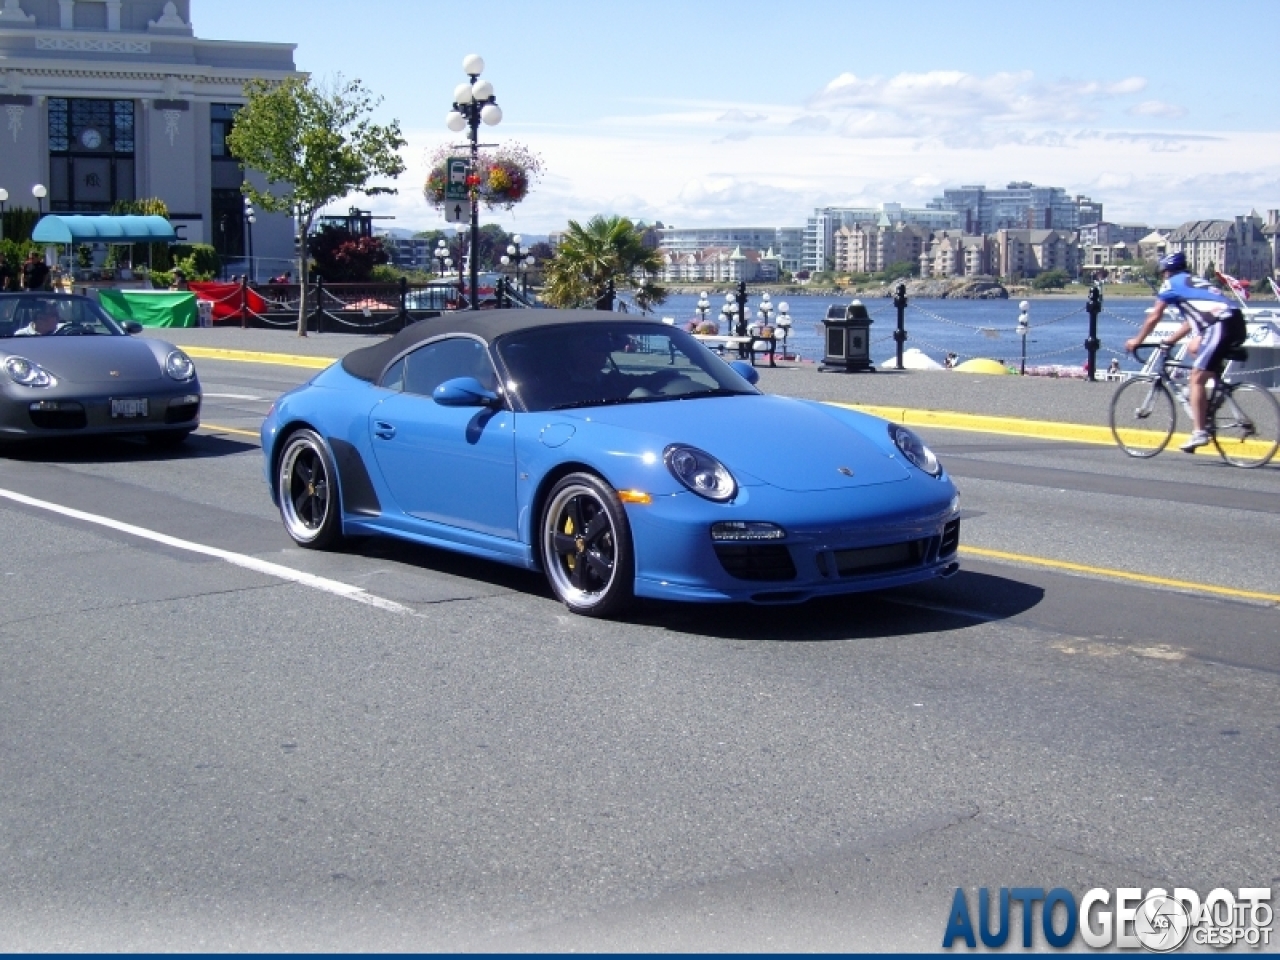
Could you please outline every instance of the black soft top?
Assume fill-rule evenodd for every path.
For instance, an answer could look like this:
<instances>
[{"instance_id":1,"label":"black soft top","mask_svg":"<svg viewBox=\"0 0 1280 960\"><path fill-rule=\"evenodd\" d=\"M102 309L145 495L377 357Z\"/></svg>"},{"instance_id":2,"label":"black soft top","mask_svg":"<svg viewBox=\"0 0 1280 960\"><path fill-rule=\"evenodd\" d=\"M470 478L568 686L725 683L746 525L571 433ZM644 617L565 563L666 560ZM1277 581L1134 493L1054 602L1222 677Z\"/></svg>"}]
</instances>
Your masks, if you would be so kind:
<instances>
[{"instance_id":1,"label":"black soft top","mask_svg":"<svg viewBox=\"0 0 1280 960\"><path fill-rule=\"evenodd\" d=\"M585 324L601 321L660 322L656 319L607 311L532 309L505 309L477 311L451 311L439 317L426 319L413 323L387 340L349 353L342 361L342 368L352 376L368 382L376 382L391 363L420 344L446 335L465 334L478 337L488 345L510 333L544 327Z\"/></svg>"}]
</instances>

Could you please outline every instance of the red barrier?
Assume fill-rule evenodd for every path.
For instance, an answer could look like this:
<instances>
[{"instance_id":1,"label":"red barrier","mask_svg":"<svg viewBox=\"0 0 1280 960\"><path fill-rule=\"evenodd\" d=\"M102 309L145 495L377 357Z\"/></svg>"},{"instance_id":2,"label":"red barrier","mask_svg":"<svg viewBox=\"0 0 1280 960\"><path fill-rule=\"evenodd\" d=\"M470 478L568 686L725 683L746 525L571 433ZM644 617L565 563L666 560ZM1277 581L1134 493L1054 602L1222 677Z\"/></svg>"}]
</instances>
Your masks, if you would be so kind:
<instances>
[{"instance_id":1,"label":"red barrier","mask_svg":"<svg viewBox=\"0 0 1280 960\"><path fill-rule=\"evenodd\" d=\"M195 293L198 299L213 302L213 323L241 323L241 285L237 283L203 282L192 282L189 288ZM264 315L268 308L266 301L251 287L247 292L245 305L251 314Z\"/></svg>"}]
</instances>

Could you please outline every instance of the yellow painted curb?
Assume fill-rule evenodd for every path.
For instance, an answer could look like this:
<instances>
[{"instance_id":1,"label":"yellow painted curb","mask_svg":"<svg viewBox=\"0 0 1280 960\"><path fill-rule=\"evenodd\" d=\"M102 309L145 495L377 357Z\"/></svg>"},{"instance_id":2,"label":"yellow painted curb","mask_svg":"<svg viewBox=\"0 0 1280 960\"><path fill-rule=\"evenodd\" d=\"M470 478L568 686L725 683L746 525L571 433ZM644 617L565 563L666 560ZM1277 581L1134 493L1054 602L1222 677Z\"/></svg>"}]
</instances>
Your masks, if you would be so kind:
<instances>
[{"instance_id":1,"label":"yellow painted curb","mask_svg":"<svg viewBox=\"0 0 1280 960\"><path fill-rule=\"evenodd\" d=\"M852 409L908 426L919 426L1050 440L1059 440L1109 446L1117 446L1110 427L941 411L832 402L833 405ZM1241 451L1256 456L1263 454L1270 445L1257 441L1247 441L1240 445ZM1178 452L1178 446L1190 438L1188 433L1173 435L1165 450ZM1147 438L1144 433L1122 429L1121 433L1128 440L1137 442ZM1201 455L1218 456L1216 447L1210 444L1195 451Z\"/></svg>"},{"instance_id":2,"label":"yellow painted curb","mask_svg":"<svg viewBox=\"0 0 1280 960\"><path fill-rule=\"evenodd\" d=\"M190 357L267 364L318 369L324 369L337 362L336 358L293 355L179 345Z\"/></svg>"},{"instance_id":3,"label":"yellow painted curb","mask_svg":"<svg viewBox=\"0 0 1280 960\"><path fill-rule=\"evenodd\" d=\"M1154 576L1115 569L1080 564L969 546L960 546L960 554L989 559L1001 560L1067 571L1091 574L1098 576L1221 596L1280 603L1280 595L1217 586Z\"/></svg>"},{"instance_id":4,"label":"yellow painted curb","mask_svg":"<svg viewBox=\"0 0 1280 960\"><path fill-rule=\"evenodd\" d=\"M199 429L213 433L224 433L250 437L256 439L260 439L260 433L255 431L250 431L206 422L202 422Z\"/></svg>"}]
</instances>

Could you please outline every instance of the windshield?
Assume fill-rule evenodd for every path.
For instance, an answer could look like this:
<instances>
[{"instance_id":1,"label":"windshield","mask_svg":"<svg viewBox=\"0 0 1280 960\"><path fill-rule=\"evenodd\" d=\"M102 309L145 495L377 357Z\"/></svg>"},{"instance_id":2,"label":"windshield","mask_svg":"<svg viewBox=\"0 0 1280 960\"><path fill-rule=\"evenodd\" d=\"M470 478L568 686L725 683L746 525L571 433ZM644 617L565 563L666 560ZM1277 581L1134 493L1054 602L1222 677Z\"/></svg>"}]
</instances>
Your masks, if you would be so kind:
<instances>
[{"instance_id":1,"label":"windshield","mask_svg":"<svg viewBox=\"0 0 1280 960\"><path fill-rule=\"evenodd\" d=\"M119 336L126 335L118 324L90 300L78 297L36 296L0 297L0 338L35 336L101 335Z\"/></svg>"},{"instance_id":2,"label":"windshield","mask_svg":"<svg viewBox=\"0 0 1280 960\"><path fill-rule=\"evenodd\" d=\"M531 329L510 334L496 341L496 349L507 375L507 388L530 412L612 404L660 402L720 396L753 395L759 392L717 356L682 330L655 322L637 321L593 321L584 323Z\"/></svg>"}]
</instances>

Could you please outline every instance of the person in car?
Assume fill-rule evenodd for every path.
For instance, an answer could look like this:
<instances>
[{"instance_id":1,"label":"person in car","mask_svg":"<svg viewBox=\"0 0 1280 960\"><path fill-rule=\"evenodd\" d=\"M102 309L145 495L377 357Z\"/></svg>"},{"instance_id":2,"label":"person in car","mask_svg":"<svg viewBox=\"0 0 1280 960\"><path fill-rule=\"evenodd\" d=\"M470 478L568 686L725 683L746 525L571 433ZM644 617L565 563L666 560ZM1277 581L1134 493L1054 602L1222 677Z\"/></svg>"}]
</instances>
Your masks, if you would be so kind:
<instances>
[{"instance_id":1,"label":"person in car","mask_svg":"<svg viewBox=\"0 0 1280 960\"><path fill-rule=\"evenodd\" d=\"M51 335L68 325L60 320L56 307L51 303L43 303L37 307L34 319L30 323L14 332L14 336L40 336Z\"/></svg>"}]
</instances>

